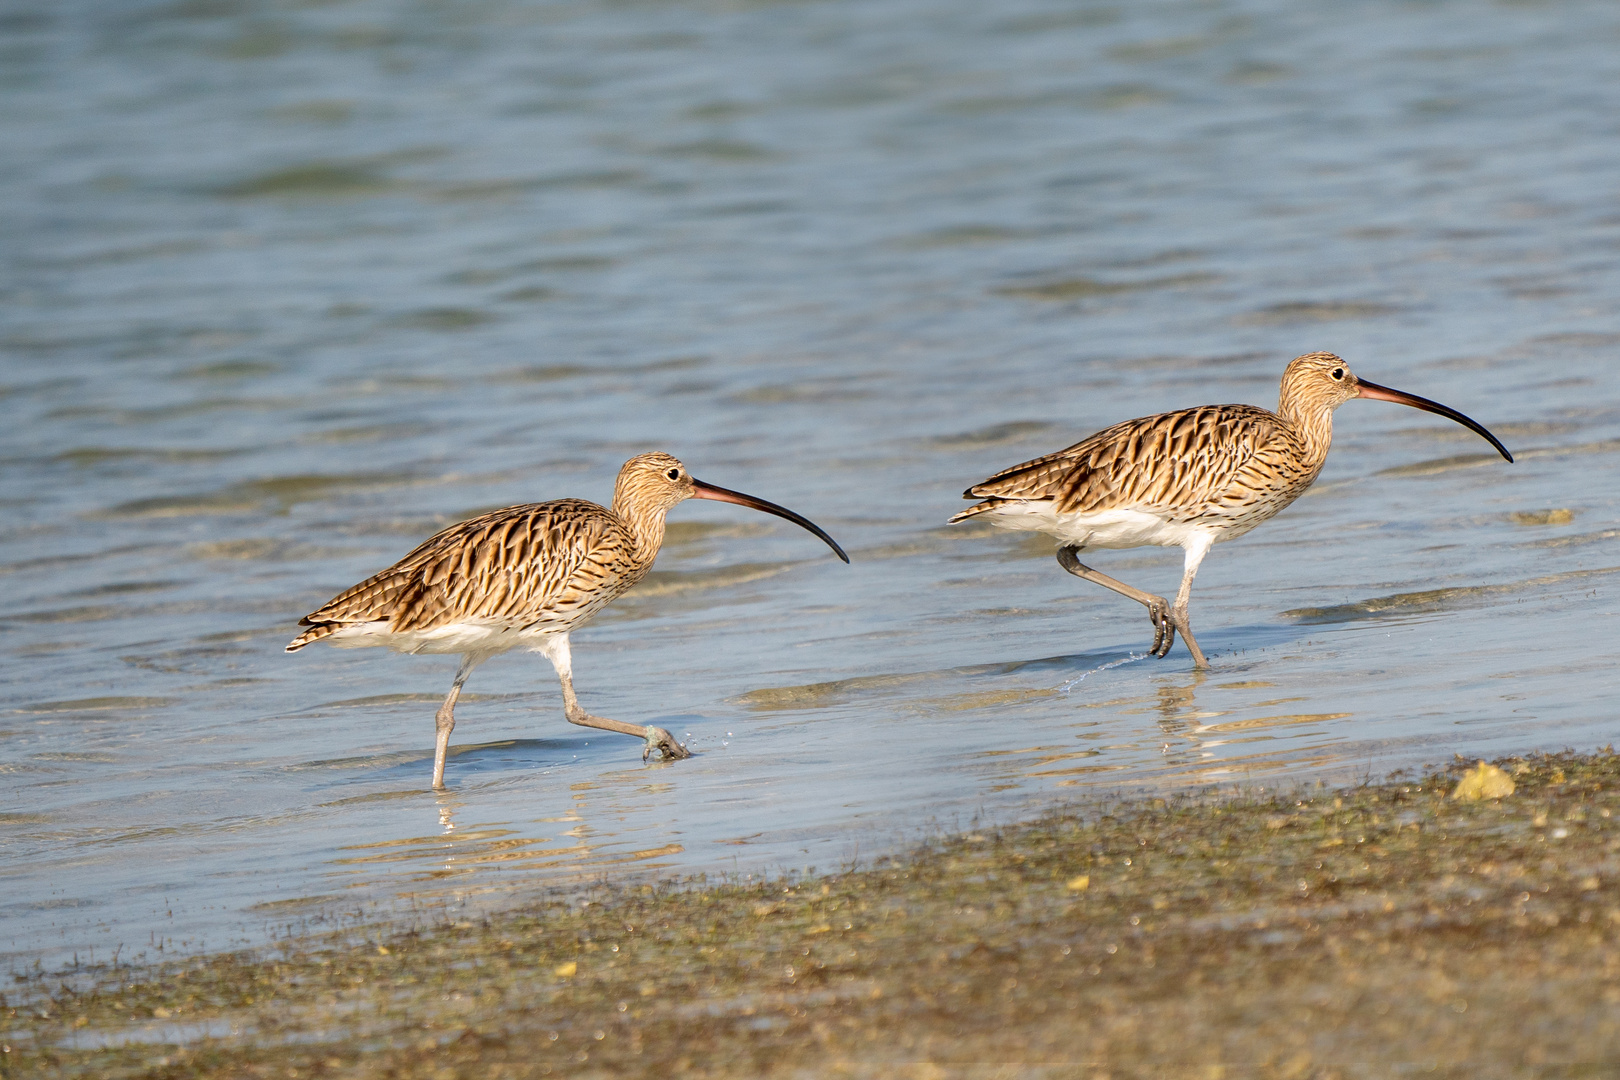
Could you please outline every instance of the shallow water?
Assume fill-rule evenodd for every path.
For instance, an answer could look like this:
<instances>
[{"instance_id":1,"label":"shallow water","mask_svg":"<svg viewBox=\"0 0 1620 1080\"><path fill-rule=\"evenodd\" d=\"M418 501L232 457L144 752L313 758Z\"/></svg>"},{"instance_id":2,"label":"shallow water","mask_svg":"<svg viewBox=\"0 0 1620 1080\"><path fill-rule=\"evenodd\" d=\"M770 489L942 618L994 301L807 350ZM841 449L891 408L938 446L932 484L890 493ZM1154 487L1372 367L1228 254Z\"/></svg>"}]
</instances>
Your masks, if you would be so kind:
<instances>
[{"instance_id":1,"label":"shallow water","mask_svg":"<svg viewBox=\"0 0 1620 1080\"><path fill-rule=\"evenodd\" d=\"M861 859L925 830L1089 790L1358 777L1436 759L1612 742L1620 487L1619 295L1620 15L1611 5L1161 3L267 4L13 4L0 19L0 306L4 712L0 714L0 944L17 962L230 946L351 906L496 903L535 884L636 870L764 873ZM1285 514L1205 560L1192 613L1215 670L1197 677L1184 650L1143 659L1151 628L1139 607L1063 575L1042 540L944 523L966 484L1119 419L1210 400L1271 404L1287 358L1328 347L1369 378L1444 401L1490 426L1519 456L1509 467L1468 431L1387 403L1351 402L1321 481ZM525 654L490 661L468 683L444 797L428 792L433 713L455 661L314 648L284 656L298 617L452 520L499 505L569 495L605 500L620 461L650 447L678 453L700 478L787 504L825 526L855 558L844 568L810 535L734 506L681 505L654 575L575 636L575 682L592 712L671 727L699 752L690 762L643 766L634 741L568 727L548 664ZM1158 592L1175 588L1179 551L1099 553L1097 568Z\"/></svg>"}]
</instances>

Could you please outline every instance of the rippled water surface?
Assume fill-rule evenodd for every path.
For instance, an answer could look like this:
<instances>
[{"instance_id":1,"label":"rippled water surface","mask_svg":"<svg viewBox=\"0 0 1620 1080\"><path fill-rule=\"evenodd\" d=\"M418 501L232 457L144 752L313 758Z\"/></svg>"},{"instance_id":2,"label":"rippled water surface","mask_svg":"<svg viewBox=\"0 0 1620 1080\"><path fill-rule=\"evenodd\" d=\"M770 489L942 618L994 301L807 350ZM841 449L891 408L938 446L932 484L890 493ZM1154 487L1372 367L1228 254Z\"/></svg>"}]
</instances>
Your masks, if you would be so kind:
<instances>
[{"instance_id":1,"label":"rippled water surface","mask_svg":"<svg viewBox=\"0 0 1620 1080\"><path fill-rule=\"evenodd\" d=\"M1350 778L1438 760L1612 741L1620 548L1620 12L1611 4L1168 2L439 3L17 2L0 9L0 457L0 671L0 944L16 961L231 946L316 914L374 903L490 904L538 883L640 871L757 873L848 863L926 830L1086 791ZM1192 613L1215 670L1195 676L1185 650L1143 659L1151 628L1139 606L1062 574L1042 539L943 524L966 484L1127 417L1214 400L1271 404L1286 359L1317 348L1341 352L1367 378L1442 400L1488 424L1519 456L1509 467L1466 429L1384 402L1350 402L1322 480L1287 512L1204 562ZM793 506L844 542L852 567L788 524L727 505L681 505L653 576L574 637L575 681L593 713L669 726L699 753L690 762L643 766L635 741L567 726L546 661L516 653L480 667L462 701L446 796L428 792L433 714L455 660L318 647L283 655L298 617L451 521L499 505L569 495L606 501L619 463L651 447L679 454L698 477ZM1098 553L1096 567L1153 591L1174 591L1179 551Z\"/></svg>"}]
</instances>

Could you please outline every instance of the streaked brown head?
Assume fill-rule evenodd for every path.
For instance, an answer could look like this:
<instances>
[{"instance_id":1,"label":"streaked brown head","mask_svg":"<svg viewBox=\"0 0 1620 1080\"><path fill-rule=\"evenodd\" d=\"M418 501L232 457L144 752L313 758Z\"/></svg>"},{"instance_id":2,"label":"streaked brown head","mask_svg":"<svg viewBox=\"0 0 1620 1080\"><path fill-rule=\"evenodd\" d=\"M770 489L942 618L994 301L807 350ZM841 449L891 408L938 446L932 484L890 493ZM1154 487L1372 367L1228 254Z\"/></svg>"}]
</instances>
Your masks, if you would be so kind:
<instances>
[{"instance_id":1,"label":"streaked brown head","mask_svg":"<svg viewBox=\"0 0 1620 1080\"><path fill-rule=\"evenodd\" d=\"M661 516L675 504L690 498L727 502L745 506L789 520L820 538L847 564L850 560L840 546L821 528L795 512L763 499L711 485L693 478L682 462L667 453L651 452L636 456L625 463L616 481L613 505L617 512L636 515L653 514Z\"/></svg>"},{"instance_id":2,"label":"streaked brown head","mask_svg":"<svg viewBox=\"0 0 1620 1080\"><path fill-rule=\"evenodd\" d=\"M1288 364L1282 376L1278 411L1280 415L1315 413L1325 410L1329 414L1346 401L1358 395L1358 381L1342 358L1330 352L1315 352L1297 357Z\"/></svg>"},{"instance_id":3,"label":"streaked brown head","mask_svg":"<svg viewBox=\"0 0 1620 1080\"><path fill-rule=\"evenodd\" d=\"M1357 397L1395 402L1444 416L1474 431L1490 442L1507 461L1513 462L1512 455L1498 439L1482 425L1450 407L1426 398L1373 383L1355 376L1339 356L1325 351L1297 356L1286 368L1282 378L1278 413L1293 422L1308 424L1323 421L1344 402Z\"/></svg>"},{"instance_id":4,"label":"streaked brown head","mask_svg":"<svg viewBox=\"0 0 1620 1080\"><path fill-rule=\"evenodd\" d=\"M622 466L615 483L614 508L633 508L640 513L661 513L692 496L693 479L681 461L664 452L649 452L632 457Z\"/></svg>"}]
</instances>

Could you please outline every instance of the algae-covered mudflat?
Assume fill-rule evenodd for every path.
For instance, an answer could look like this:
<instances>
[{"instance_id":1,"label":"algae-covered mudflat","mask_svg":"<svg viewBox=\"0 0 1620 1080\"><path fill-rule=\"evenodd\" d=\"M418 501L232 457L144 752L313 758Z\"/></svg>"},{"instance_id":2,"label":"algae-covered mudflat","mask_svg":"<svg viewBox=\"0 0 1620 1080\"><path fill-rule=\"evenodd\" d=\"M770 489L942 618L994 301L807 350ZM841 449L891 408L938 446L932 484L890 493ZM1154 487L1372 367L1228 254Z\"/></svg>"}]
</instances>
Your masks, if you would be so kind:
<instances>
[{"instance_id":1,"label":"algae-covered mudflat","mask_svg":"<svg viewBox=\"0 0 1620 1080\"><path fill-rule=\"evenodd\" d=\"M577 890L477 922L414 927L364 926L261 950L143 966L14 973L4 995L4 1076L298 1077L697 1076L1381 1076L1404 1071L1473 1076L1607 1075L1620 1050L1620 756L1608 750L1498 761L1517 787L1508 797L1468 802L1450 797L1471 761L1429 774L1340 789L1320 787L1074 805L1033 821L942 838L906 855L829 874L746 884L700 880Z\"/></svg>"}]
</instances>

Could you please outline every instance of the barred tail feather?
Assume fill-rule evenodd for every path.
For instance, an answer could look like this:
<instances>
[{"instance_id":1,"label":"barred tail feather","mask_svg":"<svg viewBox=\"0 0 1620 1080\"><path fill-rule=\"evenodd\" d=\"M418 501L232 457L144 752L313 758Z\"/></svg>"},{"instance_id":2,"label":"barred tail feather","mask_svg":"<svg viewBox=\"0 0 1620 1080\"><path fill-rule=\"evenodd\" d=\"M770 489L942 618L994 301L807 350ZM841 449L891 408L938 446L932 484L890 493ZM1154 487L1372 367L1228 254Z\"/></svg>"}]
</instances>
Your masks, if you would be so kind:
<instances>
[{"instance_id":1,"label":"barred tail feather","mask_svg":"<svg viewBox=\"0 0 1620 1080\"><path fill-rule=\"evenodd\" d=\"M992 498L968 508L954 515L946 523L957 523L968 519L976 515L993 510L1004 504L1006 500Z\"/></svg>"},{"instance_id":2,"label":"barred tail feather","mask_svg":"<svg viewBox=\"0 0 1620 1080\"><path fill-rule=\"evenodd\" d=\"M323 639L336 633L344 628L344 624L334 623L321 623L312 625L294 639L284 648L288 653L297 651L306 645Z\"/></svg>"}]
</instances>

